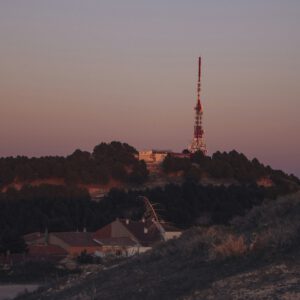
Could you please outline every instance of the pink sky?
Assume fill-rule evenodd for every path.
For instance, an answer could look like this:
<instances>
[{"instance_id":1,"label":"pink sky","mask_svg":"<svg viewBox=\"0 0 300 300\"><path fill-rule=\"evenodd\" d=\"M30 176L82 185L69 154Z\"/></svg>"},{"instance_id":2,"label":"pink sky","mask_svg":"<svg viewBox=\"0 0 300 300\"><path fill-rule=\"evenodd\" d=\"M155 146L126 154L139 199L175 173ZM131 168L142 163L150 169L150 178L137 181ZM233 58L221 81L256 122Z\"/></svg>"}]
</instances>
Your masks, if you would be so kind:
<instances>
[{"instance_id":1,"label":"pink sky","mask_svg":"<svg viewBox=\"0 0 300 300\"><path fill-rule=\"evenodd\" d=\"M128 142L139 149L156 148L182 150L191 141L193 130L194 107L196 100L197 58L201 54L203 61L202 97L204 108L204 126L209 153L234 149L244 153L251 158L256 157L264 163L300 175L300 144L298 131L300 127L300 58L300 2L295 0L285 1L270 0L266 1L189 1L169 0L85 1L73 0L25 1L3 0L0 4L0 97L1 105L0 128L0 156L21 155L65 155L78 148L91 151L94 145L102 141L120 140Z\"/></svg>"}]
</instances>

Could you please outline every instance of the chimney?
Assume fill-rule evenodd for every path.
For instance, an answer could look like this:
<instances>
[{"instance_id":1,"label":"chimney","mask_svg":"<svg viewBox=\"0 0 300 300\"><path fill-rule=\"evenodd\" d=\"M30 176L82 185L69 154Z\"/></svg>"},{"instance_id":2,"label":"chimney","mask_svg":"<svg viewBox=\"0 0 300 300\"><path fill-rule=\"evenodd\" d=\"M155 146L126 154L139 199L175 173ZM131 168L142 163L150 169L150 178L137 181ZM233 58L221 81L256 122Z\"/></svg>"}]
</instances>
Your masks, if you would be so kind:
<instances>
[{"instance_id":1,"label":"chimney","mask_svg":"<svg viewBox=\"0 0 300 300\"><path fill-rule=\"evenodd\" d=\"M125 219L127 220L125 221L128 226L129 223L129 219Z\"/></svg>"},{"instance_id":2,"label":"chimney","mask_svg":"<svg viewBox=\"0 0 300 300\"><path fill-rule=\"evenodd\" d=\"M145 223L145 218L142 218L141 222L142 220L142 223Z\"/></svg>"},{"instance_id":3,"label":"chimney","mask_svg":"<svg viewBox=\"0 0 300 300\"><path fill-rule=\"evenodd\" d=\"M148 232L148 228L144 227L144 234L147 234Z\"/></svg>"}]
</instances>

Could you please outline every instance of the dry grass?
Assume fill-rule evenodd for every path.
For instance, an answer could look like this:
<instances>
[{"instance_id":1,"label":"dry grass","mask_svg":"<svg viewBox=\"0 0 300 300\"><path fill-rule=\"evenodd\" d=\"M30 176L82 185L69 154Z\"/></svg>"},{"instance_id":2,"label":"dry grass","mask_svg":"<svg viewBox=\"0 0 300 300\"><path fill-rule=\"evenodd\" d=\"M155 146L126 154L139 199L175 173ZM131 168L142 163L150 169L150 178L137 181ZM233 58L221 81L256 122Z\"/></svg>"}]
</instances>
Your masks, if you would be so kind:
<instances>
[{"instance_id":1,"label":"dry grass","mask_svg":"<svg viewBox=\"0 0 300 300\"><path fill-rule=\"evenodd\" d=\"M249 251L249 248L245 241L245 240L244 236L236 236L232 234L228 234L222 242L218 244L214 244L213 246L213 250L217 258L218 257L224 258L236 256L241 256L245 254Z\"/></svg>"}]
</instances>

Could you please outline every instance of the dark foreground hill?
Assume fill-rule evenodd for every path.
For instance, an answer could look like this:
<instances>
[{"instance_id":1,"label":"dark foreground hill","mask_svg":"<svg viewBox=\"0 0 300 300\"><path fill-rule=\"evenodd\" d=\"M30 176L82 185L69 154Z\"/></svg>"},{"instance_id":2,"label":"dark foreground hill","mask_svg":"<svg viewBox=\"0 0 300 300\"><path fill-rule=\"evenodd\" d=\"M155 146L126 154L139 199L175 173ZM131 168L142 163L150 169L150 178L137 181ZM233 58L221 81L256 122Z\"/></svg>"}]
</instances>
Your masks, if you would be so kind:
<instances>
[{"instance_id":1,"label":"dark foreground hill","mask_svg":"<svg viewBox=\"0 0 300 300\"><path fill-rule=\"evenodd\" d=\"M287 196L276 201L265 202L260 206L254 208L244 217L235 218L230 226L195 227L185 232L181 238L160 244L150 252L124 261L107 269L63 280L54 285L43 288L35 293L21 296L17 300L48 299L73 300L94 299L238 299L300 299L300 193L291 196Z\"/></svg>"}]
</instances>

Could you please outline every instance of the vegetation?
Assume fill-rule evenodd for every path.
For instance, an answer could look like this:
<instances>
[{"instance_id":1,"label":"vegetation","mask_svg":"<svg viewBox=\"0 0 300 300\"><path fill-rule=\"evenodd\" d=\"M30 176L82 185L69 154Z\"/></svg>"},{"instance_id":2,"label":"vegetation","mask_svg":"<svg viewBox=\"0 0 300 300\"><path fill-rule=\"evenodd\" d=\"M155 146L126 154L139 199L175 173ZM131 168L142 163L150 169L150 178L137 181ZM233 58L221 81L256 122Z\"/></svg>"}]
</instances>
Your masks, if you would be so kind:
<instances>
[{"instance_id":1,"label":"vegetation","mask_svg":"<svg viewBox=\"0 0 300 300\"><path fill-rule=\"evenodd\" d=\"M14 282L14 283L18 282L22 283L31 282L41 282L39 283L45 282L49 283L49 281L53 280L57 280L58 278L63 277L67 275L79 273L79 270L76 269L71 271L64 268L58 267L56 263L49 261L25 261L27 262L22 262L12 265L11 269L7 270L0 270L0 279L1 283L9 283Z\"/></svg>"},{"instance_id":2,"label":"vegetation","mask_svg":"<svg viewBox=\"0 0 300 300\"><path fill-rule=\"evenodd\" d=\"M122 182L131 183L142 183L147 179L148 173L145 163L139 160L134 156L138 153L133 147L125 143L115 142L109 144L103 143L96 145L92 153L85 151L77 150L72 154L66 157L52 156L37 158L29 158L24 156L0 158L0 188L5 186L14 182L28 182L40 179L56 178L64 180L66 184L85 183L97 183L104 184L108 183L111 178Z\"/></svg>"},{"instance_id":3,"label":"vegetation","mask_svg":"<svg viewBox=\"0 0 300 300\"><path fill-rule=\"evenodd\" d=\"M24 234L38 231L43 232L46 228L50 231L73 231L86 229L90 231L96 230L118 217L140 219L145 211L144 203L138 197L141 193L137 191L126 192L114 189L100 202L92 201L87 191L78 187L42 185L37 187L25 186L19 191L11 188L5 193L0 193L0 253L4 253L8 250L12 253L25 252L25 245L20 237ZM266 189L255 186L232 186L228 187L202 186L190 181L188 181L181 186L169 184L164 188L158 188L144 191L144 195L157 204L157 208L162 218L180 227L185 228L200 223L205 215L207 224L227 224L235 216L242 215L253 206L261 203L265 197Z\"/></svg>"},{"instance_id":4,"label":"vegetation","mask_svg":"<svg viewBox=\"0 0 300 300\"><path fill-rule=\"evenodd\" d=\"M186 231L180 238L157 245L153 250L128 260L112 268L90 274L69 284L67 279L54 285L45 287L39 291L19 297L18 300L49 299L71 300L94 299L191 299L279 299L299 299L299 276L300 246L299 237L300 221L299 217L300 201L300 194L286 196L274 201L264 202L261 206L254 207L243 217L235 218L229 226L194 227ZM262 239L259 248L257 243Z\"/></svg>"},{"instance_id":5,"label":"vegetation","mask_svg":"<svg viewBox=\"0 0 300 300\"><path fill-rule=\"evenodd\" d=\"M284 194L290 192L295 192L299 187L300 181L295 175L288 175L281 171L274 170L269 166L265 166L256 159L250 160L243 154L234 150L228 153L224 152L222 153L218 151L211 156L213 157L204 156L202 152L197 152L189 158L180 158L169 156L166 157L163 163L163 170L167 173L177 172L182 171L184 177L190 179L197 181L201 180L204 177L209 177L217 179L234 179L238 182L244 184L255 183L262 178L269 178L274 184L274 195L278 193Z\"/></svg>"},{"instance_id":6,"label":"vegetation","mask_svg":"<svg viewBox=\"0 0 300 300\"><path fill-rule=\"evenodd\" d=\"M97 257L90 254L88 254L86 250L85 250L80 253L80 254L76 259L77 263L82 264L98 264L103 263L102 259L101 257Z\"/></svg>"}]
</instances>

